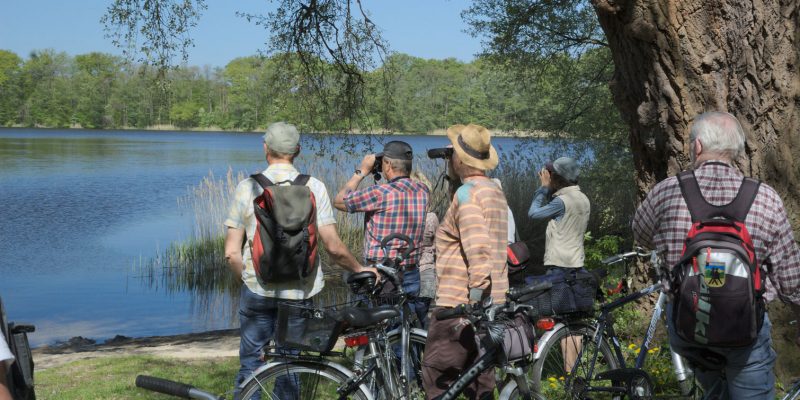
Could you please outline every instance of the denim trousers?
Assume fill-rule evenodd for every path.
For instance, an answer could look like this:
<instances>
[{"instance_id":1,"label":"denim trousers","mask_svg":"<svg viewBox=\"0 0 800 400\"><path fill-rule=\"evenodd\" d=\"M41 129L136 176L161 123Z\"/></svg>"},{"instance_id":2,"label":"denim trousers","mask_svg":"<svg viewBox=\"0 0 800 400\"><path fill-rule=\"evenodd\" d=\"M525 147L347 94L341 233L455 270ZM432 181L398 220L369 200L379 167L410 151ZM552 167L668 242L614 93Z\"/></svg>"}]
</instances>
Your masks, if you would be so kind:
<instances>
[{"instance_id":1,"label":"denim trousers","mask_svg":"<svg viewBox=\"0 0 800 400\"><path fill-rule=\"evenodd\" d=\"M403 276L403 290L409 297L408 303L409 307L417 316L422 326L426 326L428 308L430 300L420 298L419 295L421 286L420 279L420 273L418 268L404 271Z\"/></svg>"},{"instance_id":2,"label":"denim trousers","mask_svg":"<svg viewBox=\"0 0 800 400\"><path fill-rule=\"evenodd\" d=\"M278 303L289 303L308 306L312 305L312 300L287 300L260 296L248 289L246 285L242 285L239 310L240 332L240 369L235 381L234 398L238 398L240 384L245 380L258 368L264 364L261 358L261 351L275 335L278 310ZM299 391L299 383L296 376L287 375L276 379L273 391L274 398L290 400L298 397ZM303 320L290 320L288 325L291 332L303 332ZM276 348L276 350L284 350L291 353L296 353L295 350Z\"/></svg>"},{"instance_id":3,"label":"denim trousers","mask_svg":"<svg viewBox=\"0 0 800 400\"><path fill-rule=\"evenodd\" d=\"M681 339L677 334L672 322L672 303L667 305L667 317L670 342L670 346L678 353L685 357L693 368L696 376L706 395L711 394L708 398L717 399L767 399L771 400L775 398L775 376L773 370L776 359L776 352L772 349L771 330L771 323L766 312L763 324L753 345L741 348L731 348L705 347L704 350ZM697 367L697 362L692 361L692 357L696 357L703 351L710 351L726 360L724 367L720 369L705 369Z\"/></svg>"}]
</instances>

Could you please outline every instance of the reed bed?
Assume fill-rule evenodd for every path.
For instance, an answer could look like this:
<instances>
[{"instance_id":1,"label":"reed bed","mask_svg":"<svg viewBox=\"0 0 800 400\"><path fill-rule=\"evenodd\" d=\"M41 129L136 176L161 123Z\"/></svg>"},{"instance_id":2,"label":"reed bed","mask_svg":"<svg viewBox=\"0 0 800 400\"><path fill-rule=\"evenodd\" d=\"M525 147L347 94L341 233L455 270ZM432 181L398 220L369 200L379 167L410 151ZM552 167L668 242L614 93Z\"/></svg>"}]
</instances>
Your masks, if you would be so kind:
<instances>
[{"instance_id":1,"label":"reed bed","mask_svg":"<svg viewBox=\"0 0 800 400\"><path fill-rule=\"evenodd\" d=\"M236 310L241 282L235 282L226 266L223 247L224 223L237 183L249 175L243 171L234 171L230 167L224 177L217 177L211 172L195 186L188 189L187 195L179 199L179 204L194 214L193 235L183 242L174 244L141 265L143 282L152 287L174 292L190 292L195 300L196 310L203 316L220 313L235 323ZM552 144L545 148L539 147L541 142L531 142L509 152L505 152L501 164L491 175L501 181L509 205L515 216L517 229L522 239L528 242L533 260L540 260L543 254L545 223L529 223L527 211L535 190L539 184L537 171L547 162L576 148L568 143ZM593 217L589 230L625 230L628 216L619 214L633 209L633 185L621 186L614 183L624 179L627 166L624 159L615 158L611 169L606 168L607 160L590 154L581 159L585 173L580 185L592 201ZM352 175L353 166L360 162L361 157L343 149L339 152L327 151L326 155L311 151L301 154L296 163L298 170L315 177L325 183L331 199ZM446 183L443 179L446 162L419 157L415 161L415 168L424 173L431 183L431 208L441 219L450 201ZM349 295L342 276L342 269L332 264L323 247L320 250L326 287L316 298L318 303L325 305L337 304L348 301ZM364 238L362 214L350 214L334 211L339 235L344 243L357 258L361 259ZM372 178L367 177L361 187L372 184ZM614 200L610 203L603 200L607 198Z\"/></svg>"}]
</instances>

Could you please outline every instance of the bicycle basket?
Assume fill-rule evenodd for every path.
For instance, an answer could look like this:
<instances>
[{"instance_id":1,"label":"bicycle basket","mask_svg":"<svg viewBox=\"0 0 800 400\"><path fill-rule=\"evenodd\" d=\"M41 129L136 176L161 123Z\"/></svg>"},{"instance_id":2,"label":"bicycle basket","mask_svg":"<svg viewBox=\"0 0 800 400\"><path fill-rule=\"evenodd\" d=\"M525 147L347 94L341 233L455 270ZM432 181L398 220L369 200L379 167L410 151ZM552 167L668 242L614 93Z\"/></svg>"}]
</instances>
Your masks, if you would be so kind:
<instances>
[{"instance_id":1,"label":"bicycle basket","mask_svg":"<svg viewBox=\"0 0 800 400\"><path fill-rule=\"evenodd\" d=\"M300 306L288 303L281 303L278 308L278 314L275 339L277 345L286 348L324 353L332 350L343 328L343 324L338 315L337 306L327 307L318 307Z\"/></svg>"}]
</instances>

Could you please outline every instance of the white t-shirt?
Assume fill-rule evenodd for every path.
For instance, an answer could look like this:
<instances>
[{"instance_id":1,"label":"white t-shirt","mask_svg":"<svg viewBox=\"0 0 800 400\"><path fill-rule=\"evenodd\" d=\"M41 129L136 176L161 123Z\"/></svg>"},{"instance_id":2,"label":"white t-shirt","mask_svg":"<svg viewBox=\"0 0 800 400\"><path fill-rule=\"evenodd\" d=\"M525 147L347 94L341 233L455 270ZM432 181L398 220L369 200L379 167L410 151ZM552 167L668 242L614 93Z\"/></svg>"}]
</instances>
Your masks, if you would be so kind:
<instances>
[{"instance_id":1,"label":"white t-shirt","mask_svg":"<svg viewBox=\"0 0 800 400\"><path fill-rule=\"evenodd\" d=\"M324 286L321 264L317 268L315 277L304 282L300 281L280 284L272 284L260 285L256 277L249 246L243 246L243 260L245 267L242 276L244 282L253 293L265 297L295 300L307 299L320 292ZM253 178L247 178L239 183L225 223L227 227L238 229L244 227L247 238L253 238L256 230L256 220L253 208L253 200L264 191ZM315 178L311 177L307 185L315 197L317 214L316 219L317 227L336 223L327 189L323 183ZM293 165L282 163L270 165L261 173L273 182L292 181L300 174ZM322 258L318 257L319 264Z\"/></svg>"},{"instance_id":2,"label":"white t-shirt","mask_svg":"<svg viewBox=\"0 0 800 400\"><path fill-rule=\"evenodd\" d=\"M4 362L6 364L6 368L9 368L12 363L14 362L15 358L11 352L6 341L4 336L0 333L0 362Z\"/></svg>"}]
</instances>

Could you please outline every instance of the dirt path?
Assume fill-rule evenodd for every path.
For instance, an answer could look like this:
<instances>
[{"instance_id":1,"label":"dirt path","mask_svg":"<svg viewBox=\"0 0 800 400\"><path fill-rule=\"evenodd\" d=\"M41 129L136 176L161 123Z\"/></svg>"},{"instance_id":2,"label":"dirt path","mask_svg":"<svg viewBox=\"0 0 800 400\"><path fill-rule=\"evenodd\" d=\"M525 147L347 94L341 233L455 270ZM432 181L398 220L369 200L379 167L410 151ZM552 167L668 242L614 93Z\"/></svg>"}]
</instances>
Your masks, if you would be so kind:
<instances>
[{"instance_id":1,"label":"dirt path","mask_svg":"<svg viewBox=\"0 0 800 400\"><path fill-rule=\"evenodd\" d=\"M233 329L169 336L160 336L141 338L130 338L118 337L103 344L94 344L89 340L81 338L73 338L67 343L55 346L44 346L32 350L36 370L42 370L62 365L77 360L82 359L115 356L136 355L155 355L167 357L190 359L197 358L232 357L238 356L239 342L239 329Z\"/></svg>"}]
</instances>

